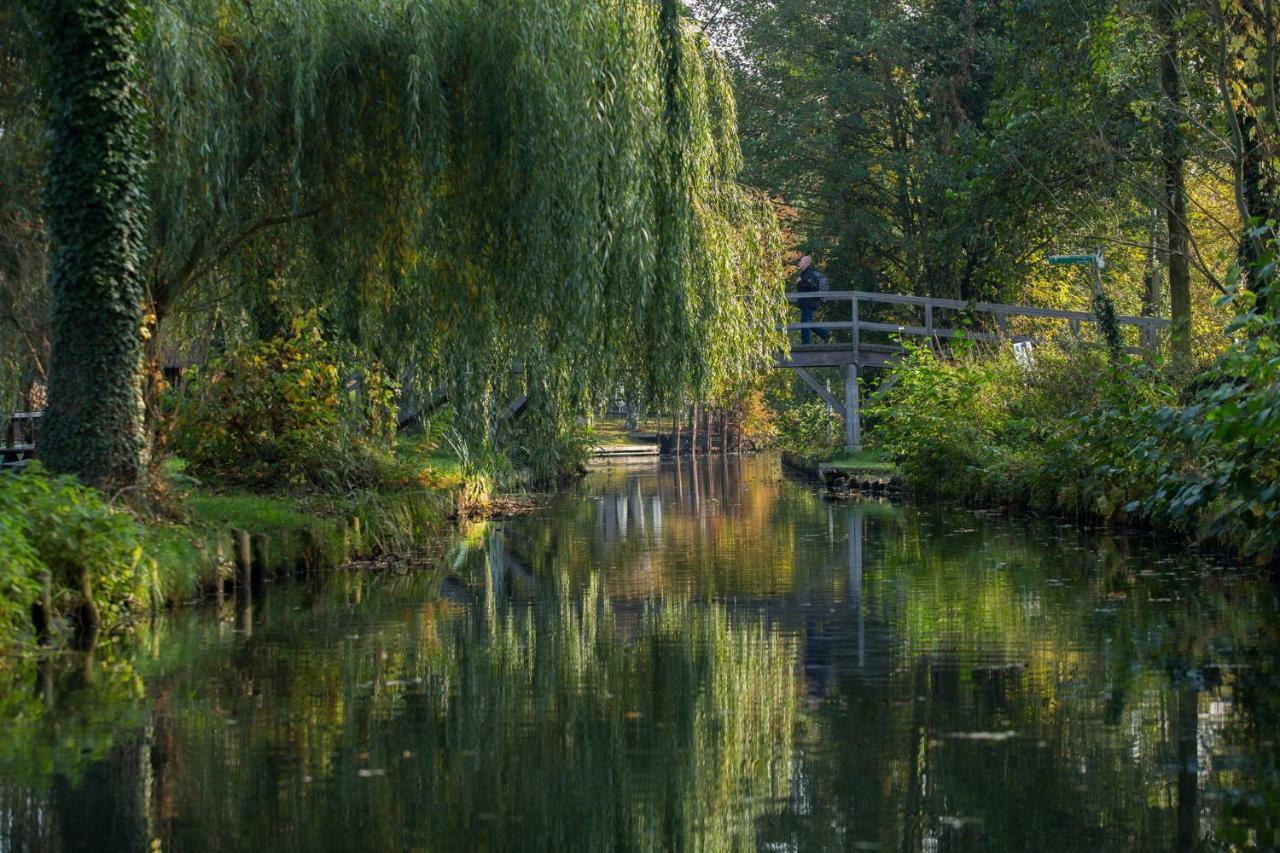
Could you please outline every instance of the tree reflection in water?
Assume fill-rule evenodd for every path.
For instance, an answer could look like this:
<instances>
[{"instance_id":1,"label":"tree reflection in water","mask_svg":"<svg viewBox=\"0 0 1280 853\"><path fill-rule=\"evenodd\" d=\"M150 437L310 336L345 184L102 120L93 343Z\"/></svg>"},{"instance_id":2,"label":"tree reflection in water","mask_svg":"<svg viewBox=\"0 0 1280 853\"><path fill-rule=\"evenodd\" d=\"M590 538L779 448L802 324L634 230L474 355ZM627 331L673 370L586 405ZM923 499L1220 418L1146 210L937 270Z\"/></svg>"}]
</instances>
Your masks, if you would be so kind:
<instances>
[{"instance_id":1,"label":"tree reflection in water","mask_svg":"<svg viewBox=\"0 0 1280 853\"><path fill-rule=\"evenodd\" d=\"M139 849L154 839L175 849L635 848L942 849L1173 849L1276 844L1280 789L1275 732L1280 729L1276 589L1266 580L1137 543L1040 522L878 503L824 504L811 488L782 480L768 462L712 459L598 473L538 515L472 531L437 576L338 575L320 586L278 589L215 614L175 614L85 659L74 656L7 664L0 738L0 848Z\"/></svg>"}]
</instances>

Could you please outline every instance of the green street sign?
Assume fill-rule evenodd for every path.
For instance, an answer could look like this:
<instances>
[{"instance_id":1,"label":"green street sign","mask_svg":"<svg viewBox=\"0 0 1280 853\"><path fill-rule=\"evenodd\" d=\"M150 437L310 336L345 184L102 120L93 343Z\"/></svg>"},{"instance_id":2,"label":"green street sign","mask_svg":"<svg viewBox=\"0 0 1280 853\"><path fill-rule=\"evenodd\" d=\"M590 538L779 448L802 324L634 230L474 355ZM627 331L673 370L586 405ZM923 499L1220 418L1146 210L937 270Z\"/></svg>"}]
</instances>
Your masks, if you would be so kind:
<instances>
[{"instance_id":1,"label":"green street sign","mask_svg":"<svg viewBox=\"0 0 1280 853\"><path fill-rule=\"evenodd\" d=\"M1048 258L1049 263L1055 265L1093 265L1096 260L1096 255L1050 255Z\"/></svg>"}]
</instances>

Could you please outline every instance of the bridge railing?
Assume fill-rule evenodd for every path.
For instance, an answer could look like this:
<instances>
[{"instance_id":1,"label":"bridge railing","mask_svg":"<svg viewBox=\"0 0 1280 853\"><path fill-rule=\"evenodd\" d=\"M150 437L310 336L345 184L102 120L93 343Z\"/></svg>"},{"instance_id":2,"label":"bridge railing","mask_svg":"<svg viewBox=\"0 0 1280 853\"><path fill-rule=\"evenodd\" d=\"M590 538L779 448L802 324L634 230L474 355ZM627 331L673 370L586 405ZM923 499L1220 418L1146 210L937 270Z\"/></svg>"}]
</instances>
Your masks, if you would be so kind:
<instances>
[{"instance_id":1,"label":"bridge railing","mask_svg":"<svg viewBox=\"0 0 1280 853\"><path fill-rule=\"evenodd\" d=\"M856 351L860 345L862 332L917 336L933 340L960 337L983 341L1022 341L1036 339L1034 334L1009 334L1009 319L1015 317L1067 322L1072 334L1078 336L1084 324L1095 324L1099 321L1093 312L982 302L973 303L952 299L857 291L830 291L826 292L788 292L785 297L792 302L806 299L849 303L849 320L818 320L808 323L793 323L786 326L788 332L806 329L847 330L851 333L850 346ZM868 321L861 318L860 305L887 304L922 309L922 321L919 325ZM1138 333L1138 346L1129 349L1139 351L1157 346L1160 332L1170 324L1163 318L1120 315L1116 318L1121 327L1135 327ZM995 320L996 332L959 328L938 321L936 313L941 311L991 315Z\"/></svg>"}]
</instances>

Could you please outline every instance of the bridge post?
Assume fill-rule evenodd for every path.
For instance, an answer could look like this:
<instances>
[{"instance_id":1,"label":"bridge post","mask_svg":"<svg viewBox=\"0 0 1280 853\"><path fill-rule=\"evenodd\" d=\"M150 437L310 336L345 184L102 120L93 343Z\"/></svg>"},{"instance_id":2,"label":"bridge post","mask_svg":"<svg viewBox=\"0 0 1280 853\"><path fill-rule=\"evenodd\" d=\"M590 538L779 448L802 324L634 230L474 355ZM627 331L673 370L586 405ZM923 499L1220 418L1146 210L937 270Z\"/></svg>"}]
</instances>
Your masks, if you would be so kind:
<instances>
[{"instance_id":1,"label":"bridge post","mask_svg":"<svg viewBox=\"0 0 1280 853\"><path fill-rule=\"evenodd\" d=\"M851 320L852 322L851 335L853 355L855 359L858 357L860 348L859 309L858 298L855 294L851 300Z\"/></svg>"},{"instance_id":2,"label":"bridge post","mask_svg":"<svg viewBox=\"0 0 1280 853\"><path fill-rule=\"evenodd\" d=\"M859 367L856 360L843 366L845 389L844 409L845 433L845 452L861 452L860 406L859 393Z\"/></svg>"}]
</instances>

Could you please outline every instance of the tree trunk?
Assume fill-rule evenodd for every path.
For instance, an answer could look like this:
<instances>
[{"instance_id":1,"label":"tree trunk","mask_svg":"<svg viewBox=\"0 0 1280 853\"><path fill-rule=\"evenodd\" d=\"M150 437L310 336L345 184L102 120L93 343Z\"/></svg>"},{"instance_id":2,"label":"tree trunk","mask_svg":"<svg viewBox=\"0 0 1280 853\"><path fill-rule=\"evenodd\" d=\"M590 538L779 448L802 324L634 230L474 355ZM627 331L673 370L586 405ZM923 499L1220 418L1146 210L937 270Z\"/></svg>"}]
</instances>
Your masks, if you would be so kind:
<instances>
[{"instance_id":1,"label":"tree trunk","mask_svg":"<svg viewBox=\"0 0 1280 853\"><path fill-rule=\"evenodd\" d=\"M87 651L95 647L101 623L100 613L93 594L90 568L81 566L78 572L78 584L80 588L81 597L74 614L74 639L76 648Z\"/></svg>"},{"instance_id":2,"label":"tree trunk","mask_svg":"<svg viewBox=\"0 0 1280 853\"><path fill-rule=\"evenodd\" d=\"M697 455L698 425L700 407L695 403L691 410L691 435L690 456Z\"/></svg>"},{"instance_id":3,"label":"tree trunk","mask_svg":"<svg viewBox=\"0 0 1280 853\"><path fill-rule=\"evenodd\" d=\"M1163 39L1160 59L1162 140L1160 158L1164 176L1165 204L1168 238L1168 270L1171 319L1171 334L1175 357L1185 360L1191 355L1191 301L1188 251L1190 240L1186 208L1185 173L1185 141L1180 125L1185 113L1182 96L1178 26L1180 22L1180 0L1156 0L1156 23Z\"/></svg>"},{"instance_id":4,"label":"tree trunk","mask_svg":"<svg viewBox=\"0 0 1280 853\"><path fill-rule=\"evenodd\" d=\"M51 353L48 424L42 437L41 456L52 469L77 474L91 484L116 487L140 483L146 460L141 379L144 288L141 275L146 208L137 88L134 79L134 3L129 0L47 0L37 11L47 63L49 160L46 204L51 245Z\"/></svg>"},{"instance_id":5,"label":"tree trunk","mask_svg":"<svg viewBox=\"0 0 1280 853\"><path fill-rule=\"evenodd\" d=\"M1263 222L1280 217L1280 184L1269 156L1263 126L1251 113L1245 113L1239 117L1242 140L1241 160L1242 186L1245 203L1251 222L1245 222L1246 232L1240 244L1239 259L1247 274L1249 289L1259 295L1260 303L1269 297L1273 302L1276 297L1267 290L1275 279L1274 274L1266 275L1259 269L1265 250L1264 239L1248 234L1259 220Z\"/></svg>"}]
</instances>

